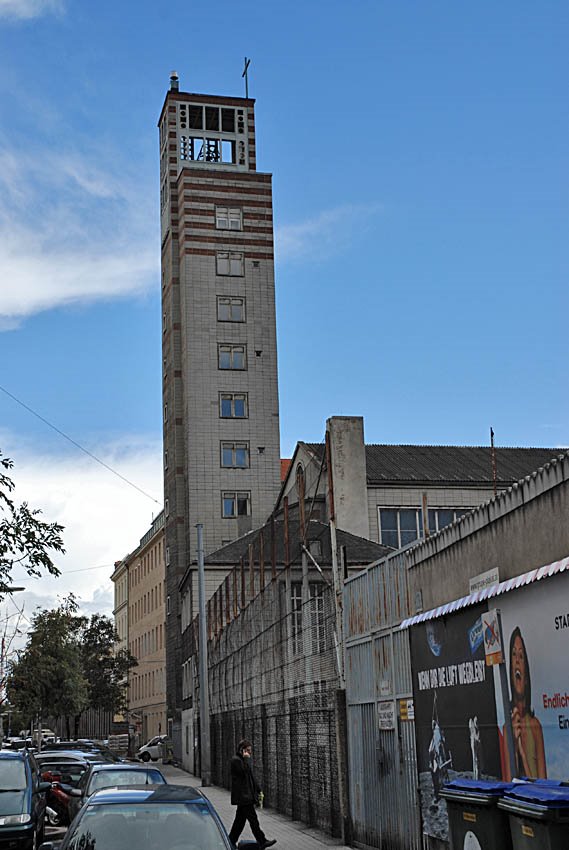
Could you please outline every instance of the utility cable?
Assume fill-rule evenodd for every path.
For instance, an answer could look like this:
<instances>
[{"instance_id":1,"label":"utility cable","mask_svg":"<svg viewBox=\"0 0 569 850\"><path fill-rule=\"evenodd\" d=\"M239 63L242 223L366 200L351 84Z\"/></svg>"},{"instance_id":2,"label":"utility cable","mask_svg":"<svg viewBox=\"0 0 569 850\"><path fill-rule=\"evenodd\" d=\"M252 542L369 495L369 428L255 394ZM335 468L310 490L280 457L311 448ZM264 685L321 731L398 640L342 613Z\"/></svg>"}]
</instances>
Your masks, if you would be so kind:
<instances>
[{"instance_id":1,"label":"utility cable","mask_svg":"<svg viewBox=\"0 0 569 850\"><path fill-rule=\"evenodd\" d=\"M105 468L113 474L151 500L155 503L160 505L159 501L110 466L81 445L38 413L7 390L0 385L0 390L25 409L85 454Z\"/></svg>"}]
</instances>

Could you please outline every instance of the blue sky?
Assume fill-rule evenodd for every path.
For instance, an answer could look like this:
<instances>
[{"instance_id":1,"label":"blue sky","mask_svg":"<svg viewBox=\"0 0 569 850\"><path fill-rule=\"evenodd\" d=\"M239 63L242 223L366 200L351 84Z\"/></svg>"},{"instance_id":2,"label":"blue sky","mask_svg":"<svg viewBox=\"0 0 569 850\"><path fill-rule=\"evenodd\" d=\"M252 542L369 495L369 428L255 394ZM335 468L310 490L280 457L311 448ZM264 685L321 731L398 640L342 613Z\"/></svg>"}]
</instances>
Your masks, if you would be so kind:
<instances>
[{"instance_id":1,"label":"blue sky","mask_svg":"<svg viewBox=\"0 0 569 850\"><path fill-rule=\"evenodd\" d=\"M0 450L14 458L17 493L67 525L66 588L78 592L87 608L110 606L109 565L135 547L161 501L160 343L157 121L173 68L184 91L243 95L243 56L251 56L250 94L257 99L258 168L274 174L277 306L282 454L290 455L297 440L320 441L328 415L364 415L367 442L486 444L492 424L498 445L566 446L569 442L565 338L567 294L569 6L561 0L463 4L440 0L242 2L217 4L51 0L0 0L0 385L155 498L153 502L94 463L0 391ZM27 583L26 610L62 592L62 581Z\"/></svg>"}]
</instances>

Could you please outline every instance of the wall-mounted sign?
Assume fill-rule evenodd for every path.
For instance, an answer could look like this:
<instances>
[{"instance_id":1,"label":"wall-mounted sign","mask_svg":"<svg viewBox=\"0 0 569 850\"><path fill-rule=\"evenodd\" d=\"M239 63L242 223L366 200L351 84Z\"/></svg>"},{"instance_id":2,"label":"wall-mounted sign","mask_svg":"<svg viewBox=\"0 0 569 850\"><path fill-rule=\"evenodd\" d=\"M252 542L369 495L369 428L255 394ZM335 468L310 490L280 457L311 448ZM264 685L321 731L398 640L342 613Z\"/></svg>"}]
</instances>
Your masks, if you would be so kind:
<instances>
[{"instance_id":1,"label":"wall-mounted sign","mask_svg":"<svg viewBox=\"0 0 569 850\"><path fill-rule=\"evenodd\" d=\"M378 703L378 726L380 730L391 730L395 729L395 705L393 701L386 701Z\"/></svg>"},{"instance_id":2,"label":"wall-mounted sign","mask_svg":"<svg viewBox=\"0 0 569 850\"><path fill-rule=\"evenodd\" d=\"M497 567L492 569L471 578L469 582L469 593L473 593L480 590L499 584L499 571Z\"/></svg>"},{"instance_id":3,"label":"wall-mounted sign","mask_svg":"<svg viewBox=\"0 0 569 850\"><path fill-rule=\"evenodd\" d=\"M411 721L415 719L414 708L414 704L413 699L399 699L399 713L401 721L406 720Z\"/></svg>"},{"instance_id":4,"label":"wall-mounted sign","mask_svg":"<svg viewBox=\"0 0 569 850\"><path fill-rule=\"evenodd\" d=\"M489 666L502 663L504 659L499 624L498 613L495 608L481 614L482 629L483 635L486 665Z\"/></svg>"}]
</instances>

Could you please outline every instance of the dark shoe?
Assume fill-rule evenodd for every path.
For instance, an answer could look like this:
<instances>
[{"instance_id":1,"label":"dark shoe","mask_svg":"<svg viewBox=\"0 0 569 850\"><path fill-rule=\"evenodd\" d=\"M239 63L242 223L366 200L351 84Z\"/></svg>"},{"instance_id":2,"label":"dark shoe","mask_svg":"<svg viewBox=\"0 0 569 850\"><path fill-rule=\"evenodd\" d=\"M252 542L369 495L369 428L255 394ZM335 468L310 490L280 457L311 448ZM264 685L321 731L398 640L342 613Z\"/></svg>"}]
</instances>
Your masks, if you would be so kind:
<instances>
[{"instance_id":1,"label":"dark shoe","mask_svg":"<svg viewBox=\"0 0 569 850\"><path fill-rule=\"evenodd\" d=\"M261 845L259 845L260 849L261 850L267 850L265 849L271 847L277 843L277 839L273 839L271 840L267 840Z\"/></svg>"}]
</instances>

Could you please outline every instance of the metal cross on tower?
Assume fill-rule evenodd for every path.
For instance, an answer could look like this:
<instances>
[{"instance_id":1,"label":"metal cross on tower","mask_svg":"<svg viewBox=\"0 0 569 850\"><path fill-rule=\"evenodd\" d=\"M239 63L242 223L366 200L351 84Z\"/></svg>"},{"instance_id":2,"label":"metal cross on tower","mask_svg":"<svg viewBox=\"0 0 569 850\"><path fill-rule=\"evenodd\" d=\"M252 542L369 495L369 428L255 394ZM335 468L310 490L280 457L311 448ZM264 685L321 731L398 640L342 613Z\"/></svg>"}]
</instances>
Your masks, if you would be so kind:
<instances>
[{"instance_id":1,"label":"metal cross on tower","mask_svg":"<svg viewBox=\"0 0 569 850\"><path fill-rule=\"evenodd\" d=\"M248 70L251 60L246 57L244 59L244 69L242 75L245 79L245 90L246 98L250 97L248 96Z\"/></svg>"}]
</instances>

